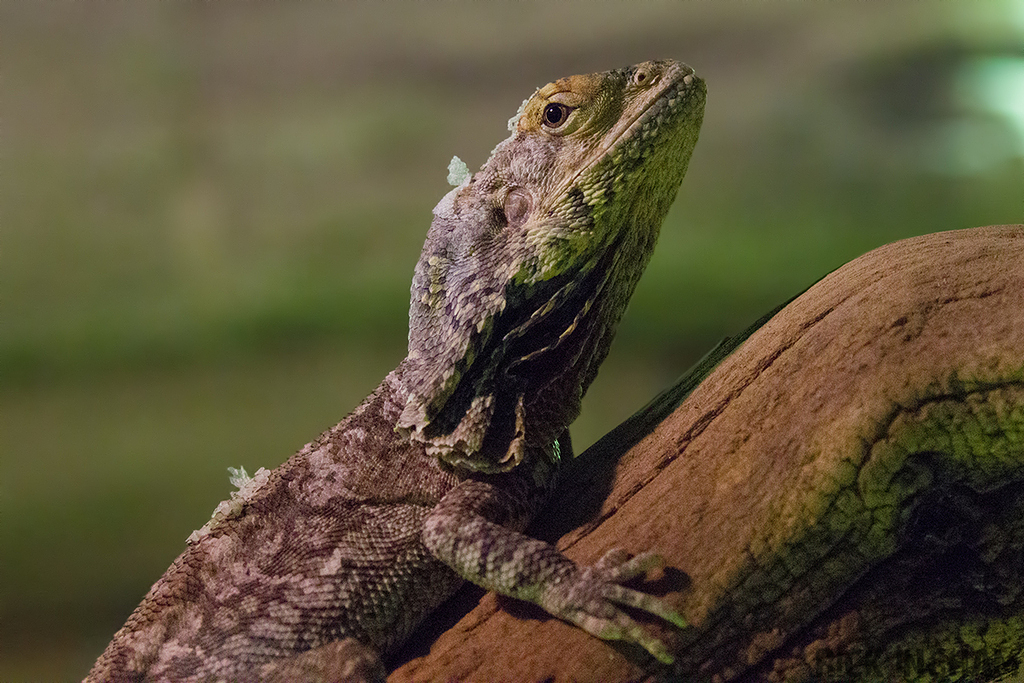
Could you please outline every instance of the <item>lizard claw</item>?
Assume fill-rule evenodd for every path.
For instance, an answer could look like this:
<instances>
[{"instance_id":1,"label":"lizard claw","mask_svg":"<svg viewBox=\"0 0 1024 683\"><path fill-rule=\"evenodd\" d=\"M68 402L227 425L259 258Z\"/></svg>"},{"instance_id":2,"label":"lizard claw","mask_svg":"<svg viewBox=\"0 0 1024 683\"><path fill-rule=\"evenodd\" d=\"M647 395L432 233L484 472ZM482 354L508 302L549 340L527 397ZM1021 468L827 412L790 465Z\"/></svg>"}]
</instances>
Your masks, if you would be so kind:
<instances>
[{"instance_id":1,"label":"lizard claw","mask_svg":"<svg viewBox=\"0 0 1024 683\"><path fill-rule=\"evenodd\" d=\"M644 628L618 606L623 605L653 614L681 628L688 626L683 617L661 600L648 594L620 585L643 574L649 569L665 565L663 558L652 551L631 558L623 549L612 549L593 566L580 568L552 585L544 595L541 604L551 614L576 625L591 634L605 640L621 640L638 644L662 663L671 664L674 660L664 643L650 635Z\"/></svg>"}]
</instances>

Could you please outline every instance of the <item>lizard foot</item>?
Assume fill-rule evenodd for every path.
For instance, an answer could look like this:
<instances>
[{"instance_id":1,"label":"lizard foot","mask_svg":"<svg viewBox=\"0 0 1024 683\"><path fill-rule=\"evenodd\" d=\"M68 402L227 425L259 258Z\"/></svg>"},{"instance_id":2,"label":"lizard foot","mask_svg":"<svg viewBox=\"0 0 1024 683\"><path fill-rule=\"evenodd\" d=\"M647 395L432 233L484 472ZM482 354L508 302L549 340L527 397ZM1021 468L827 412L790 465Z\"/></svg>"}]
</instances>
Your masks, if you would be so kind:
<instances>
[{"instance_id":1,"label":"lizard foot","mask_svg":"<svg viewBox=\"0 0 1024 683\"><path fill-rule=\"evenodd\" d=\"M638 644L662 663L671 664L674 660L664 643L649 634L618 605L624 605L655 615L681 628L688 626L683 617L659 599L648 594L625 587L621 584L642 575L649 569L664 566L664 559L656 553L646 552L631 558L623 549L611 549L593 566L580 568L551 585L542 598L542 606L553 615L576 625L594 636L606 640L621 640Z\"/></svg>"}]
</instances>

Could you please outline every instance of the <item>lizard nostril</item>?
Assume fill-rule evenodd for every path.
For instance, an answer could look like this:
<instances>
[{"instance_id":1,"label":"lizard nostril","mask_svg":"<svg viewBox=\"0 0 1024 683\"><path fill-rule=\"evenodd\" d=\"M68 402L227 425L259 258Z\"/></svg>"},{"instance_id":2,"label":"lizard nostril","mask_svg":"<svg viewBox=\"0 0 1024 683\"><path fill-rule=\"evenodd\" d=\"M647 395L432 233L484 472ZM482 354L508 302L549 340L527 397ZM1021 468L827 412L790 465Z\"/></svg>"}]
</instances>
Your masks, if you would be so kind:
<instances>
[{"instance_id":1,"label":"lizard nostril","mask_svg":"<svg viewBox=\"0 0 1024 683\"><path fill-rule=\"evenodd\" d=\"M650 86L656 84L658 81L658 75L655 71L645 68L638 68L633 76L633 81L634 85L643 86Z\"/></svg>"},{"instance_id":2,"label":"lizard nostril","mask_svg":"<svg viewBox=\"0 0 1024 683\"><path fill-rule=\"evenodd\" d=\"M633 75L633 85L650 85L657 81L657 77L652 73L645 69L638 69Z\"/></svg>"}]
</instances>

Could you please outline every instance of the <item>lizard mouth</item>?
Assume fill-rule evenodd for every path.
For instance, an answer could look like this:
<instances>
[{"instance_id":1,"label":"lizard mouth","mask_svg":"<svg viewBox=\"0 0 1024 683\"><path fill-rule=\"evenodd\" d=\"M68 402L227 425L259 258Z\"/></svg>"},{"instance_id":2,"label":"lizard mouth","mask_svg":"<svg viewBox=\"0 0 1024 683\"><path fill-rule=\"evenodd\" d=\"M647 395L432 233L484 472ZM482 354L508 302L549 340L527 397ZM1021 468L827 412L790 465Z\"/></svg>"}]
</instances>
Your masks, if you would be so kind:
<instances>
[{"instance_id":1,"label":"lizard mouth","mask_svg":"<svg viewBox=\"0 0 1024 683\"><path fill-rule=\"evenodd\" d=\"M652 97L649 102L619 129L611 132L597 152L599 159L614 150L623 143L633 139L646 140L659 129L665 119L679 111L695 79L695 72L690 66L680 65L675 69L676 73L670 72L664 75L669 80Z\"/></svg>"},{"instance_id":2,"label":"lizard mouth","mask_svg":"<svg viewBox=\"0 0 1024 683\"><path fill-rule=\"evenodd\" d=\"M581 178L598 170L609 161L617 166L626 161L638 162L642 160L642 152L652 147L651 138L666 136L672 125L667 125L670 119L683 118L683 114L694 106L699 106L693 99L696 89L695 84L702 82L696 76L694 69L684 64L676 64L660 76L665 81L661 88L650 94L646 104L637 110L633 116L618 123L605 137L600 144L580 165L580 169L565 181L556 196L568 195L574 187L581 186Z\"/></svg>"}]
</instances>

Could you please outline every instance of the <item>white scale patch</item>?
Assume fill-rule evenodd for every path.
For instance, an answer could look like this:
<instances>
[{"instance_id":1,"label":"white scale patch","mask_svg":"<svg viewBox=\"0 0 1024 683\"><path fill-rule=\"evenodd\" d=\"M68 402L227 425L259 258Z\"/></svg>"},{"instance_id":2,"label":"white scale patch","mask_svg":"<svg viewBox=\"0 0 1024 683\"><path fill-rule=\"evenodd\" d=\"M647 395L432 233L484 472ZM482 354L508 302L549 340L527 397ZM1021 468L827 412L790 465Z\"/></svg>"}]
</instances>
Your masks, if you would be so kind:
<instances>
[{"instance_id":1,"label":"white scale patch","mask_svg":"<svg viewBox=\"0 0 1024 683\"><path fill-rule=\"evenodd\" d=\"M515 131L519 120L522 116L528 103L539 89L538 87L531 96L523 100L515 115L508 120L507 126L509 131Z\"/></svg>"},{"instance_id":2,"label":"white scale patch","mask_svg":"<svg viewBox=\"0 0 1024 683\"><path fill-rule=\"evenodd\" d=\"M454 156L449 164L448 169L447 182L455 187L459 187L468 182L471 176L468 166L458 156Z\"/></svg>"},{"instance_id":3,"label":"white scale patch","mask_svg":"<svg viewBox=\"0 0 1024 683\"><path fill-rule=\"evenodd\" d=\"M192 532L186 542L191 545L197 543L204 537L208 535L213 526L221 521L233 518L239 515L245 503L251 499L259 488L269 480L270 471L261 467L251 478L243 467L235 468L229 467L229 482L239 489L230 493L230 498L218 504L209 521L200 529Z\"/></svg>"}]
</instances>

